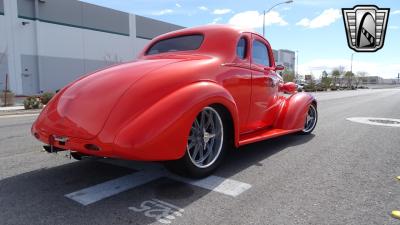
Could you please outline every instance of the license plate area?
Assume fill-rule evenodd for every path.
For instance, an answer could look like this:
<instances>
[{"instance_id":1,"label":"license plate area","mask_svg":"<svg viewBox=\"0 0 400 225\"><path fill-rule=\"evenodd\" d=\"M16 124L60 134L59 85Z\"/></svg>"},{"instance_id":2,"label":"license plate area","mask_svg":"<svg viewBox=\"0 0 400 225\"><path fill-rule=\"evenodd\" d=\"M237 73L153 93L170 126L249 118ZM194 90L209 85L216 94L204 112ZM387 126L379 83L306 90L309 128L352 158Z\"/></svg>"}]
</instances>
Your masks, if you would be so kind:
<instances>
[{"instance_id":1,"label":"license plate area","mask_svg":"<svg viewBox=\"0 0 400 225\"><path fill-rule=\"evenodd\" d=\"M50 145L59 144L57 145L65 146L69 139L68 137L61 136L55 135L51 135L50 138Z\"/></svg>"}]
</instances>

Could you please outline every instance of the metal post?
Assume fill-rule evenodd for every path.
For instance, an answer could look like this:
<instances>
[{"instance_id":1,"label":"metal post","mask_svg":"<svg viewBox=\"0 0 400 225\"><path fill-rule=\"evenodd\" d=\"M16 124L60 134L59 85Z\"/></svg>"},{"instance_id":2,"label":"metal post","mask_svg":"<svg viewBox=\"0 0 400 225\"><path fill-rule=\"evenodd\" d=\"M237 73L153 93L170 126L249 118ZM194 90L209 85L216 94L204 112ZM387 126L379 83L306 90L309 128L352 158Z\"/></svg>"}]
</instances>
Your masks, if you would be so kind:
<instances>
[{"instance_id":1,"label":"metal post","mask_svg":"<svg viewBox=\"0 0 400 225\"><path fill-rule=\"evenodd\" d=\"M6 108L7 104L7 99L8 85L8 73L6 73L5 89L4 94L4 105Z\"/></svg>"},{"instance_id":2,"label":"metal post","mask_svg":"<svg viewBox=\"0 0 400 225\"><path fill-rule=\"evenodd\" d=\"M284 4L288 4L293 3L293 0L289 0L287 1L278 3L274 5L270 8L268 10L264 10L263 13L263 36L265 39L265 19L266 13L268 13L274 8L279 5Z\"/></svg>"},{"instance_id":3,"label":"metal post","mask_svg":"<svg viewBox=\"0 0 400 225\"><path fill-rule=\"evenodd\" d=\"M263 14L263 36L265 39L265 18L266 12L264 9Z\"/></svg>"},{"instance_id":4,"label":"metal post","mask_svg":"<svg viewBox=\"0 0 400 225\"><path fill-rule=\"evenodd\" d=\"M39 91L40 94L41 90L41 78L42 64L42 60L40 52L41 45L40 42L40 22L39 18L40 18L39 4L45 4L46 2L47 1L35 0L35 18L37 19L35 22L35 26L36 44L37 64L37 88L39 88L35 91Z\"/></svg>"},{"instance_id":5,"label":"metal post","mask_svg":"<svg viewBox=\"0 0 400 225\"><path fill-rule=\"evenodd\" d=\"M352 53L351 56L351 72L353 75L353 58L355 53Z\"/></svg>"},{"instance_id":6,"label":"metal post","mask_svg":"<svg viewBox=\"0 0 400 225\"><path fill-rule=\"evenodd\" d=\"M296 80L298 80L299 75L299 71L298 67L299 63L299 52L300 51L296 50Z\"/></svg>"}]
</instances>

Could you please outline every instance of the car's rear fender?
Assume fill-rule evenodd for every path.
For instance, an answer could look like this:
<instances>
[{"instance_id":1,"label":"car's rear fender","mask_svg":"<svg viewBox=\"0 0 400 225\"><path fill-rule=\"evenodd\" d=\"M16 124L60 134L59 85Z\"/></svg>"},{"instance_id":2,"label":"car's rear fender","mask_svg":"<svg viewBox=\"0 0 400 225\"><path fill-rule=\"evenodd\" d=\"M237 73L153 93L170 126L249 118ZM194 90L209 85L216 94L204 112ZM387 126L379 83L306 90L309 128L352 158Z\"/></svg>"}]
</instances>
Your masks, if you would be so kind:
<instances>
[{"instance_id":1,"label":"car's rear fender","mask_svg":"<svg viewBox=\"0 0 400 225\"><path fill-rule=\"evenodd\" d=\"M275 128L287 130L303 130L306 117L310 104L314 103L316 104L315 98L311 95L307 93L301 92L302 93L297 93L282 101L281 108L277 119L274 125Z\"/></svg>"},{"instance_id":2,"label":"car's rear fender","mask_svg":"<svg viewBox=\"0 0 400 225\"><path fill-rule=\"evenodd\" d=\"M214 104L219 104L224 106L231 114L235 129L235 137L238 137L238 120L237 108L232 96L221 86L213 82L205 81L190 84L166 96L158 101L120 129L114 140L114 154L128 159L145 160L173 160L181 158L185 152L187 141L192 123L199 112L205 107Z\"/></svg>"}]
</instances>

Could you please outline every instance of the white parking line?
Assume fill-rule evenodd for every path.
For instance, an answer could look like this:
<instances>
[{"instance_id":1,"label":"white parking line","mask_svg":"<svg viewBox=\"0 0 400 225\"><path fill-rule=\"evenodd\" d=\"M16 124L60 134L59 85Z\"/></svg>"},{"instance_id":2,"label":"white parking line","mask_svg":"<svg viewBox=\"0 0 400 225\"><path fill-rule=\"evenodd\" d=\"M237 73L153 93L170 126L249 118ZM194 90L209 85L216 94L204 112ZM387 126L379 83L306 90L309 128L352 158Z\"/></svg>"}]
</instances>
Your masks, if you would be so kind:
<instances>
[{"instance_id":1,"label":"white parking line","mask_svg":"<svg viewBox=\"0 0 400 225\"><path fill-rule=\"evenodd\" d=\"M381 126L396 127L400 127L400 119L387 118L383 118L365 117L350 117L352 118L347 118L347 120L354 122L371 125Z\"/></svg>"},{"instance_id":2,"label":"white parking line","mask_svg":"<svg viewBox=\"0 0 400 225\"><path fill-rule=\"evenodd\" d=\"M170 173L163 168L156 165L152 168L147 167L144 170L112 180L90 187L66 195L64 196L85 206L128 190L145 184L154 180L165 177L181 182L196 186L230 196L234 197L238 196L252 187L251 185L246 183L213 175L199 180L191 179L178 176ZM108 161L101 161L103 162L121 166L122 164L114 161L106 162ZM131 168L142 167L143 165L136 166L134 162L128 167Z\"/></svg>"},{"instance_id":3,"label":"white parking line","mask_svg":"<svg viewBox=\"0 0 400 225\"><path fill-rule=\"evenodd\" d=\"M13 118L26 117L30 117L37 116L40 114L36 113L34 114L29 114L13 115L8 115L0 116L0 119L9 118Z\"/></svg>"},{"instance_id":4,"label":"white parking line","mask_svg":"<svg viewBox=\"0 0 400 225\"><path fill-rule=\"evenodd\" d=\"M167 176L172 179L193 185L210 190L224 194L230 196L236 197L247 190L251 188L251 185L249 184L234 180L216 176L210 176L203 179L197 180L188 179L183 177L181 177L174 175Z\"/></svg>"},{"instance_id":5,"label":"white parking line","mask_svg":"<svg viewBox=\"0 0 400 225\"><path fill-rule=\"evenodd\" d=\"M134 174L128 175L112 180L87 188L66 195L64 196L79 203L85 206L120 193L128 190L135 187L145 184L161 177L165 174L161 171L157 170L151 171L140 171Z\"/></svg>"}]
</instances>

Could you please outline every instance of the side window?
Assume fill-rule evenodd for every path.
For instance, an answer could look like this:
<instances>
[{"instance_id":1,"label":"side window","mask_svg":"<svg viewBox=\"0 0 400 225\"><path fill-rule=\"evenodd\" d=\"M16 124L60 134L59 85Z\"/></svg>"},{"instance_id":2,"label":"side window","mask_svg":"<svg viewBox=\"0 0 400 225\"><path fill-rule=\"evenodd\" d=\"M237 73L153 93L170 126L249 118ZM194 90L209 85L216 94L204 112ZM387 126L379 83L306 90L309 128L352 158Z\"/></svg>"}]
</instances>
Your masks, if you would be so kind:
<instances>
[{"instance_id":1,"label":"side window","mask_svg":"<svg viewBox=\"0 0 400 225\"><path fill-rule=\"evenodd\" d=\"M245 38L243 36L239 41L237 45L236 53L238 57L238 58L243 59L247 58L246 57L247 47L247 42Z\"/></svg>"},{"instance_id":2,"label":"side window","mask_svg":"<svg viewBox=\"0 0 400 225\"><path fill-rule=\"evenodd\" d=\"M262 65L268 67L266 66L270 66L268 51L267 46L263 43L257 40L256 39L253 43L252 58L253 62L256 64Z\"/></svg>"}]
</instances>

